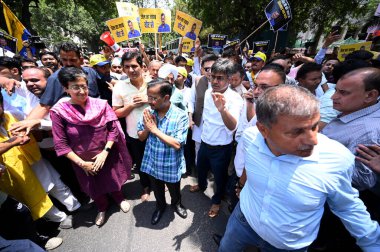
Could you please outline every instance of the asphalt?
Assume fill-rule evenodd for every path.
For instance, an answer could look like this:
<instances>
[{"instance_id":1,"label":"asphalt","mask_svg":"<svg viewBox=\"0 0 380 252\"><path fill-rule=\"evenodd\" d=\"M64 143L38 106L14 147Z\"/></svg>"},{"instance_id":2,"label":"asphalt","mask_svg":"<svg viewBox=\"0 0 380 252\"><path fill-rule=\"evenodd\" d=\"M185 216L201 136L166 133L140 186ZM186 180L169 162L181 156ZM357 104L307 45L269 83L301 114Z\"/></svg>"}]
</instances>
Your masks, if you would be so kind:
<instances>
[{"instance_id":1,"label":"asphalt","mask_svg":"<svg viewBox=\"0 0 380 252\"><path fill-rule=\"evenodd\" d=\"M211 197L213 193L213 182L210 182L207 189L204 193L198 192L192 194L189 190L190 185L195 184L197 180L193 177L182 178L181 183L182 203L187 209L189 216L185 219L180 218L170 207L170 197L169 192L165 192L168 205L160 222L154 226L150 223L152 214L155 209L155 200L152 192L148 202L141 202L140 197L142 190L138 180L138 174L136 178L123 186L123 190L124 194L131 205L131 210L127 213L123 213L114 202L107 212L107 218L105 224L99 228L94 223L97 212L94 206L89 211L77 213L73 216L73 229L61 230L58 236L63 238L63 244L53 251L62 252L76 251L81 252L102 252L106 251L121 252L127 251L140 252L154 251L158 252L179 251L201 251L212 252L217 250L217 246L212 238L213 234L223 234L230 214L229 213L226 202L222 202L221 210L218 216L212 219L207 214L211 204Z\"/></svg>"}]
</instances>

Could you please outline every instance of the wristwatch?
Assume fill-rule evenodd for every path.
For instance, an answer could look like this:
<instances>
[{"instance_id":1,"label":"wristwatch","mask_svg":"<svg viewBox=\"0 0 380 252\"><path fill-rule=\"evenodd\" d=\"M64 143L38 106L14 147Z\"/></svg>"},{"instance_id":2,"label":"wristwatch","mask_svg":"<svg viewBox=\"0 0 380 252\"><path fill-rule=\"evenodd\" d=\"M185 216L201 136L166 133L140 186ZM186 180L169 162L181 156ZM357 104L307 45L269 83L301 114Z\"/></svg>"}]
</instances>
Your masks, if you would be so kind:
<instances>
[{"instance_id":1,"label":"wristwatch","mask_svg":"<svg viewBox=\"0 0 380 252\"><path fill-rule=\"evenodd\" d=\"M107 147L105 147L104 150L108 152L112 151L111 150L111 148Z\"/></svg>"}]
</instances>

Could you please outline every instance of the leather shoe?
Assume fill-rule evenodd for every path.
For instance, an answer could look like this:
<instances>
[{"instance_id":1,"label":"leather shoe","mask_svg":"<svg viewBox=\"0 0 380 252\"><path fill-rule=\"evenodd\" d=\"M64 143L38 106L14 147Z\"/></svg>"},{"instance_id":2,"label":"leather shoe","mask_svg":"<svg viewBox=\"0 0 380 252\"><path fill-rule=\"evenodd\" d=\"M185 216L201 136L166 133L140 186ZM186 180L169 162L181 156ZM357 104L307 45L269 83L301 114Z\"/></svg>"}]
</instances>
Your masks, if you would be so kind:
<instances>
[{"instance_id":1,"label":"leather shoe","mask_svg":"<svg viewBox=\"0 0 380 252\"><path fill-rule=\"evenodd\" d=\"M156 209L153 214L152 216L151 223L152 225L156 225L160 220L163 214L164 210Z\"/></svg>"},{"instance_id":2,"label":"leather shoe","mask_svg":"<svg viewBox=\"0 0 380 252\"><path fill-rule=\"evenodd\" d=\"M180 204L176 204L178 205L173 206L174 210L180 217L185 219L187 216L187 212L185 208Z\"/></svg>"},{"instance_id":3,"label":"leather shoe","mask_svg":"<svg viewBox=\"0 0 380 252\"><path fill-rule=\"evenodd\" d=\"M65 219L60 223L59 227L62 229L68 229L72 228L73 224L71 223L73 222L72 217L71 215L67 215Z\"/></svg>"}]
</instances>

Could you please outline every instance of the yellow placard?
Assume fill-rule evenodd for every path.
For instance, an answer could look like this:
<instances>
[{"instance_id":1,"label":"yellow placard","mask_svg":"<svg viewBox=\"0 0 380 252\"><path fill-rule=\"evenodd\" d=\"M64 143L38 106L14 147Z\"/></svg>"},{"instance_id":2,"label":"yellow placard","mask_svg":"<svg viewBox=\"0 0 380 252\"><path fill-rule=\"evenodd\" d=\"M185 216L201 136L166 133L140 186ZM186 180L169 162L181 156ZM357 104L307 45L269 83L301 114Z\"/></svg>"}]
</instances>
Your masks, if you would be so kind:
<instances>
[{"instance_id":1,"label":"yellow placard","mask_svg":"<svg viewBox=\"0 0 380 252\"><path fill-rule=\"evenodd\" d=\"M110 30L112 35L115 40L116 44L117 43L128 40L129 39L136 38L141 36L138 24L135 18L130 16L128 17L121 17L109 20L106 23Z\"/></svg>"},{"instance_id":2,"label":"yellow placard","mask_svg":"<svg viewBox=\"0 0 380 252\"><path fill-rule=\"evenodd\" d=\"M195 48L195 40L189 39L191 38L183 37L182 40L183 45L182 50L182 52L187 53L194 52Z\"/></svg>"},{"instance_id":3,"label":"yellow placard","mask_svg":"<svg viewBox=\"0 0 380 252\"><path fill-rule=\"evenodd\" d=\"M138 18L139 16L139 8L135 5L131 3L123 2L116 2L116 5L119 16L120 17L130 16Z\"/></svg>"},{"instance_id":4,"label":"yellow placard","mask_svg":"<svg viewBox=\"0 0 380 252\"><path fill-rule=\"evenodd\" d=\"M202 25L202 21L199 20L185 13L180 11L176 11L176 13L174 25L173 30L179 33L179 34L192 40L196 40L199 34Z\"/></svg>"},{"instance_id":5,"label":"yellow placard","mask_svg":"<svg viewBox=\"0 0 380 252\"><path fill-rule=\"evenodd\" d=\"M368 42L362 42L353 44L343 45L342 45L339 47L338 58L340 61L344 61L345 57L350 53L354 51L361 50L365 50L370 51L371 44L372 42L370 41Z\"/></svg>"},{"instance_id":6,"label":"yellow placard","mask_svg":"<svg viewBox=\"0 0 380 252\"><path fill-rule=\"evenodd\" d=\"M139 9L140 21L140 25L142 33L167 33L171 32L171 26L170 28L171 20L171 15L170 10L168 10L157 8L141 8Z\"/></svg>"}]
</instances>

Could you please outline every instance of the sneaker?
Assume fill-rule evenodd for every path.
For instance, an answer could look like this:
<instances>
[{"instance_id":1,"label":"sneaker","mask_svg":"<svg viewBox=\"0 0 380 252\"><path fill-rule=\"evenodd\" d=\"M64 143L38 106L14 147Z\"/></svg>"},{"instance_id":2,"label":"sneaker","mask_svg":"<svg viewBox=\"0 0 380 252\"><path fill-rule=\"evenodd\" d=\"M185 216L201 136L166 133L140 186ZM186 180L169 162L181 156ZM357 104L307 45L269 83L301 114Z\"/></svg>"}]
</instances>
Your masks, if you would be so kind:
<instances>
[{"instance_id":1,"label":"sneaker","mask_svg":"<svg viewBox=\"0 0 380 252\"><path fill-rule=\"evenodd\" d=\"M62 238L58 237L52 237L54 238L50 238L47 242L44 247L47 250L52 250L58 247L62 244L63 241Z\"/></svg>"},{"instance_id":2,"label":"sneaker","mask_svg":"<svg viewBox=\"0 0 380 252\"><path fill-rule=\"evenodd\" d=\"M62 229L68 229L72 228L73 224L72 226L72 217L71 215L67 215L65 219L62 221L61 222L59 226Z\"/></svg>"},{"instance_id":3,"label":"sneaker","mask_svg":"<svg viewBox=\"0 0 380 252\"><path fill-rule=\"evenodd\" d=\"M120 204L120 207L123 212L126 213L130 210L130 205L127 200L123 200Z\"/></svg>"}]
</instances>

